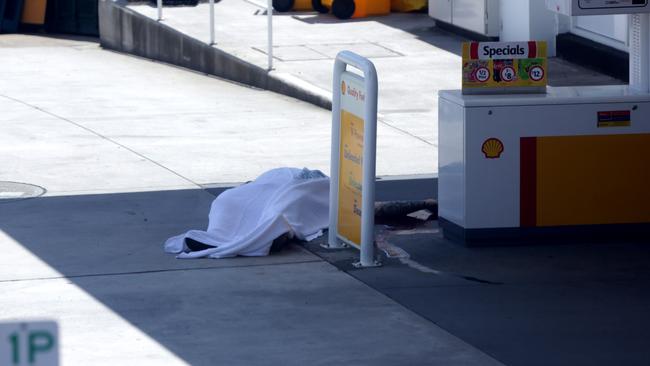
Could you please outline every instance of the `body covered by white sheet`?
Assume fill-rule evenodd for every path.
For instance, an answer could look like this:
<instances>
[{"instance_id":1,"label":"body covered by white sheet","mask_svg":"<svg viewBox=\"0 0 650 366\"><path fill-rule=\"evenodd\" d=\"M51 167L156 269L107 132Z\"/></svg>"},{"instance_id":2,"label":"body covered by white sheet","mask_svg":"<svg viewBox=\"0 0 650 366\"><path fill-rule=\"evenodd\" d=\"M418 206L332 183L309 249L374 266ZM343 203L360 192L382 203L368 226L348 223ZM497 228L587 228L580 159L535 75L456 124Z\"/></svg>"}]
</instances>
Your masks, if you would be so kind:
<instances>
[{"instance_id":1,"label":"body covered by white sheet","mask_svg":"<svg viewBox=\"0 0 650 366\"><path fill-rule=\"evenodd\" d=\"M329 178L320 172L293 168L279 168L264 173L254 181L223 192L213 201L209 215L209 223L207 231L193 230L167 240L164 246L166 252L178 254L177 258L198 258L203 257L220 258L239 256L268 256L273 240L284 234L289 232L299 239L307 240L315 236L328 226L329 186ZM184 242L187 237L214 248L190 252Z\"/></svg>"}]
</instances>

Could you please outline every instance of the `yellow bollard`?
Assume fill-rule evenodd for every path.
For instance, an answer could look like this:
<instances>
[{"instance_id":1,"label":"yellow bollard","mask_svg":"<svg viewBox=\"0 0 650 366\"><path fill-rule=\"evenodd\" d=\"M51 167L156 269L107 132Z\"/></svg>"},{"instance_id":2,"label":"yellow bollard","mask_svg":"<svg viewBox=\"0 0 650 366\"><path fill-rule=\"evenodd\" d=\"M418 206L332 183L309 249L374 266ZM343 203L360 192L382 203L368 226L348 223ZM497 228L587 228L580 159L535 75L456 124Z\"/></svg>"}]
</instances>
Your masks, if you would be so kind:
<instances>
[{"instance_id":1,"label":"yellow bollard","mask_svg":"<svg viewBox=\"0 0 650 366\"><path fill-rule=\"evenodd\" d=\"M338 19L360 18L364 17L382 15L386 15L390 13L391 5L391 0L313 0L312 3L313 8L318 11L323 13L331 11Z\"/></svg>"},{"instance_id":2,"label":"yellow bollard","mask_svg":"<svg viewBox=\"0 0 650 366\"><path fill-rule=\"evenodd\" d=\"M25 24L42 25L45 23L45 16L46 10L47 0L25 0L22 15L21 22Z\"/></svg>"},{"instance_id":3,"label":"yellow bollard","mask_svg":"<svg viewBox=\"0 0 650 366\"><path fill-rule=\"evenodd\" d=\"M281 12L285 12L293 10L301 11L308 10L312 10L311 0L273 0L273 8L277 11Z\"/></svg>"},{"instance_id":4,"label":"yellow bollard","mask_svg":"<svg viewBox=\"0 0 650 366\"><path fill-rule=\"evenodd\" d=\"M391 10L395 12L405 12L422 11L427 8L427 0L391 0Z\"/></svg>"}]
</instances>

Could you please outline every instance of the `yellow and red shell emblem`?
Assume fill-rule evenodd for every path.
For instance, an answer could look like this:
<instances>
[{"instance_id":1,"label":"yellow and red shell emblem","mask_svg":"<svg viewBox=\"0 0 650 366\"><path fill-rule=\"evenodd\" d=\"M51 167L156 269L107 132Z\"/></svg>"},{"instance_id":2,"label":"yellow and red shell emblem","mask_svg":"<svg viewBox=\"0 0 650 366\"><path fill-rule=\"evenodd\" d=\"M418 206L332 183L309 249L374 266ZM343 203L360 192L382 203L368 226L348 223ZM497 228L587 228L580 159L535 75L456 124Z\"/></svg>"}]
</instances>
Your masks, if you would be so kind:
<instances>
[{"instance_id":1,"label":"yellow and red shell emblem","mask_svg":"<svg viewBox=\"0 0 650 366\"><path fill-rule=\"evenodd\" d=\"M482 147L482 151L485 155L485 157L489 159L493 159L500 158L504 150L504 145L499 139L495 138L489 138L483 143Z\"/></svg>"}]
</instances>

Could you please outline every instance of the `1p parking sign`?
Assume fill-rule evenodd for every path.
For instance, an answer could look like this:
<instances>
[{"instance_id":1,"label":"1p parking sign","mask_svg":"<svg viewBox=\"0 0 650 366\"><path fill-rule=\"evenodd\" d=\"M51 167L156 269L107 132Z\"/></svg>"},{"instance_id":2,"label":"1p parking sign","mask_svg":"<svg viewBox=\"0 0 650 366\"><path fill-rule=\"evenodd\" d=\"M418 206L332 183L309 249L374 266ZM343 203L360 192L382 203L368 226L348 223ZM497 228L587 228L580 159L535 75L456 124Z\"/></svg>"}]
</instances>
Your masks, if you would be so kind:
<instances>
[{"instance_id":1,"label":"1p parking sign","mask_svg":"<svg viewBox=\"0 0 650 366\"><path fill-rule=\"evenodd\" d=\"M15 366L59 366L59 340L57 323L52 321L38 321L36 322L24 322L0 323L0 365Z\"/></svg>"}]
</instances>

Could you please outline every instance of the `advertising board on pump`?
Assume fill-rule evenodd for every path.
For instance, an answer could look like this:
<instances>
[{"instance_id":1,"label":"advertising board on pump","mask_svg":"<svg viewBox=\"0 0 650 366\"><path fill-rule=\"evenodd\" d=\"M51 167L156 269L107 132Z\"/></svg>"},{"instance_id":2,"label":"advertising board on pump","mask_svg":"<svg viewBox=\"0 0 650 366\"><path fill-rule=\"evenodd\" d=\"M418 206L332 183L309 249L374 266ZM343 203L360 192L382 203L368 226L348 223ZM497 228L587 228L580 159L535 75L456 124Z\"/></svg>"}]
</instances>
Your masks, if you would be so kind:
<instances>
[{"instance_id":1,"label":"advertising board on pump","mask_svg":"<svg viewBox=\"0 0 650 366\"><path fill-rule=\"evenodd\" d=\"M538 41L529 41L527 42L469 42L463 43L462 54L462 79L463 94L492 94L515 93L545 93L547 82L547 47L546 42Z\"/></svg>"}]
</instances>

